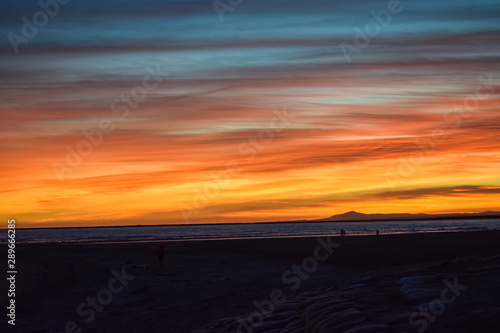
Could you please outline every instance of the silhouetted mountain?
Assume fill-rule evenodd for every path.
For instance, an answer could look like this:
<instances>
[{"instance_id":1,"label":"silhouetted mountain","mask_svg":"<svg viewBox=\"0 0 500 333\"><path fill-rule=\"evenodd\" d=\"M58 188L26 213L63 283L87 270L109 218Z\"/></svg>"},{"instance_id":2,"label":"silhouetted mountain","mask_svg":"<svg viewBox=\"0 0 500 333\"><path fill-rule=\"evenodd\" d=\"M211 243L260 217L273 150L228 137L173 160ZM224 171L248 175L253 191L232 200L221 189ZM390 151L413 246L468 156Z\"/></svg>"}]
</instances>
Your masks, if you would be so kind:
<instances>
[{"instance_id":1,"label":"silhouetted mountain","mask_svg":"<svg viewBox=\"0 0 500 333\"><path fill-rule=\"evenodd\" d=\"M419 219L417 220L426 219L447 219L483 217L500 217L500 212L492 211L487 211L479 213L463 213L441 214L422 214L424 213L416 214L403 213L401 214L368 214L360 213L353 211L351 211L346 213L335 215L327 218L315 220L313 221L363 221L386 220L412 220Z\"/></svg>"}]
</instances>

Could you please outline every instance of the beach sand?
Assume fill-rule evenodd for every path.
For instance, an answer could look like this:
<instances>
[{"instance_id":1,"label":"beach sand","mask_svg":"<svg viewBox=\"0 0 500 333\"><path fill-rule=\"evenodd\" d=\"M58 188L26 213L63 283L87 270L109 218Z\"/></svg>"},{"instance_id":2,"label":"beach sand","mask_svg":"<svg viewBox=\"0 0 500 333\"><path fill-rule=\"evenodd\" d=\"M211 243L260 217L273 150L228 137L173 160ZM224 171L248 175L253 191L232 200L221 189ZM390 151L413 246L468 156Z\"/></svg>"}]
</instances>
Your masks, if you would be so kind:
<instances>
[{"instance_id":1,"label":"beach sand","mask_svg":"<svg viewBox=\"0 0 500 333\"><path fill-rule=\"evenodd\" d=\"M319 241L314 237L204 241L166 241L164 264L160 269L155 252L161 243L151 242L104 244L26 244L17 246L16 321L14 332L108 332L239 332L282 332L416 332L425 326L424 332L498 332L500 321L500 231L482 232L444 233L333 237ZM418 315L418 309L430 305L435 307L435 315ZM94 311L87 301L95 297L106 303ZM453 291L443 292L448 286L447 282L467 287ZM277 300L272 309L258 307L267 301ZM257 325L252 326L248 315L252 313ZM300 275L293 272L294 265L300 268ZM415 312L413 326L408 321ZM336 247L324 245L334 241ZM2 290L8 290L3 280ZM126 278L118 278L125 271ZM44 263L48 269L44 275Z\"/></svg>"}]
</instances>

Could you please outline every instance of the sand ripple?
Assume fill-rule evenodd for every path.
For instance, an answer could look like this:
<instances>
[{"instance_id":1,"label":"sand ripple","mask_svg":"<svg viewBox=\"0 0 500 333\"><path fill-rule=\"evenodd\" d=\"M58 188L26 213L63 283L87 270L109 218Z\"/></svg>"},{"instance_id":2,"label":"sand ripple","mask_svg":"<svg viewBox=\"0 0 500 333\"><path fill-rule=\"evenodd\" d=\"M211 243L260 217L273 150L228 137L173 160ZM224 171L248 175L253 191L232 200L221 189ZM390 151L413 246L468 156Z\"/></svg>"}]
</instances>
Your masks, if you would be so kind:
<instances>
[{"instance_id":1,"label":"sand ripple","mask_svg":"<svg viewBox=\"0 0 500 333\"><path fill-rule=\"evenodd\" d=\"M496 299L488 290L497 290L500 282L500 258L462 258L439 264L424 267L410 271L404 271L376 277L369 277L346 282L343 286L333 289L308 291L297 295L276 307L272 313L265 316L261 324L252 326L250 330L242 325L242 318L249 318L245 316L218 320L195 332L200 333L355 333L378 333L410 331L416 331L416 328L409 325L409 318L419 307L429 305L432 300L439 298L444 287L443 281L458 276L461 284L467 284L468 290L462 300L467 306L457 304L446 309L446 314L434 323L430 323L427 332L437 332L448 324L449 318L457 318L466 323L471 316L480 314L499 316L500 312ZM460 323L456 323L453 332L459 332ZM487 307L491 302L498 306Z\"/></svg>"}]
</instances>

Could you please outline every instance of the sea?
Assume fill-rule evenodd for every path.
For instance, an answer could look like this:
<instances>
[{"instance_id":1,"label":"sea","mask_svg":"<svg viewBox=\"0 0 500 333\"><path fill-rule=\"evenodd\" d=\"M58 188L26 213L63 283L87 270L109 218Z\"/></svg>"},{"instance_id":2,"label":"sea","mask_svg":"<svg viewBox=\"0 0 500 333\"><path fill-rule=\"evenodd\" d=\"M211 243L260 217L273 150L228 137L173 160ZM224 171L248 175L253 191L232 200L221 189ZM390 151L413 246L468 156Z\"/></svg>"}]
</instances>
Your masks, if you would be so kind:
<instances>
[{"instance_id":1,"label":"sea","mask_svg":"<svg viewBox=\"0 0 500 333\"><path fill-rule=\"evenodd\" d=\"M98 227L64 228L24 229L15 229L16 243L75 243L82 242L87 243L118 242L172 241L180 241L234 239L257 238L317 236L339 235L340 229L344 229L348 235L374 235L377 229L383 234L398 234L444 232L455 232L500 230L500 218L479 219L462 219L382 221L342 222L291 222L269 223L223 224L188 225L146 226ZM3 228L0 232L0 243L7 243L7 230Z\"/></svg>"}]
</instances>

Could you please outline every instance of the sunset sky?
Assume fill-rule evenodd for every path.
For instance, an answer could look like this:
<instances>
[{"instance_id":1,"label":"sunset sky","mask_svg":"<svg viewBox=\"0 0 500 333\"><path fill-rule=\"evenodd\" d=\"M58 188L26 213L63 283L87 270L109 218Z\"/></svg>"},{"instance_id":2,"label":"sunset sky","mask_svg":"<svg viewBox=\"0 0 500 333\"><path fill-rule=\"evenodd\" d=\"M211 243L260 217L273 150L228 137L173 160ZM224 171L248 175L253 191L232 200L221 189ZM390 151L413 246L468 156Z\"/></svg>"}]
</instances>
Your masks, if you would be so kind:
<instances>
[{"instance_id":1,"label":"sunset sky","mask_svg":"<svg viewBox=\"0 0 500 333\"><path fill-rule=\"evenodd\" d=\"M498 0L408 0L388 6L388 1L349 1L245 0L218 13L211 0L71 1L46 15L36 1L6 1L0 4L1 29L0 54L0 140L1 216L16 218L19 227L238 222L247 222L322 218L352 210L368 213L438 213L500 210L500 4ZM39 27L27 25L35 19Z\"/></svg>"}]
</instances>

